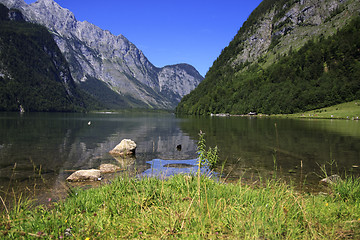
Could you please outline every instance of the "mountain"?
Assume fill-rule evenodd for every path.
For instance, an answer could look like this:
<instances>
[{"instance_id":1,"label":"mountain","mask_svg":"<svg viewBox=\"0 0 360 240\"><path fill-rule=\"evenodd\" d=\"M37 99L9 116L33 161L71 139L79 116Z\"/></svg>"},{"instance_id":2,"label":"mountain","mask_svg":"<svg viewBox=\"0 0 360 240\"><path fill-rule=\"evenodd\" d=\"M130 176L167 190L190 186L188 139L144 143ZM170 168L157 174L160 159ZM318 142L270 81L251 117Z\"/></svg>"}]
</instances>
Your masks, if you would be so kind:
<instances>
[{"instance_id":1,"label":"mountain","mask_svg":"<svg viewBox=\"0 0 360 240\"><path fill-rule=\"evenodd\" d=\"M46 28L35 24L25 22L21 12L14 9L10 10L0 3L0 107L0 111L18 111L21 109L25 111L84 111L86 107L83 94L79 91L72 78L68 64L51 35Z\"/></svg>"},{"instance_id":2,"label":"mountain","mask_svg":"<svg viewBox=\"0 0 360 240\"><path fill-rule=\"evenodd\" d=\"M203 114L227 112L234 114L243 114L253 111L271 114L276 113L291 113L324 107L360 98L360 80L359 28L360 2L356 0L264 0L251 14L230 43L222 52L197 88L188 95L184 97L176 109L176 113L195 114Z\"/></svg>"},{"instance_id":3,"label":"mountain","mask_svg":"<svg viewBox=\"0 0 360 240\"><path fill-rule=\"evenodd\" d=\"M45 26L49 29L63 54L69 63L72 76L79 86L99 101L112 108L125 108L132 107L173 109L185 94L189 93L204 79L193 66L181 64L158 68L153 65L138 48L122 35L116 36L86 21L77 21L73 13L63 8L52 0L40 0L28 5L22 0L1 0L7 7L20 9L27 20Z\"/></svg>"}]
</instances>

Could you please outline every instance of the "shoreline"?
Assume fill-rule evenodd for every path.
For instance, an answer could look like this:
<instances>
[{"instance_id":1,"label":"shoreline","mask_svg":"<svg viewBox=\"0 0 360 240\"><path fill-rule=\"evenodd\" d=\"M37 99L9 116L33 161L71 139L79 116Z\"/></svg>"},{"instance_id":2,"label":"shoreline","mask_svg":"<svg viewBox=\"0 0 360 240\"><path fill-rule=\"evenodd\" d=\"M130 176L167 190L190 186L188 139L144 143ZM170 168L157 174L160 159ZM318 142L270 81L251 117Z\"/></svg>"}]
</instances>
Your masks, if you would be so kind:
<instances>
[{"instance_id":1,"label":"shoreline","mask_svg":"<svg viewBox=\"0 0 360 240\"><path fill-rule=\"evenodd\" d=\"M345 235L355 239L360 236L360 213L359 204L360 184L359 179L347 179L327 188L324 194L300 194L289 184L284 183L281 179L262 180L256 185L245 184L240 181L235 184L224 184L204 176L177 175L167 180L156 178L144 178L140 179L125 177L116 179L110 184L88 190L72 189L67 200L52 203L48 206L31 207L31 203L25 200L19 201L14 209L4 211L0 219L0 235L5 239L16 239L30 237L50 239L61 239L71 237L77 239L170 239L174 238L187 239L199 238L204 239L233 238L240 239L259 239L263 238L276 239L337 239Z\"/></svg>"},{"instance_id":2,"label":"shoreline","mask_svg":"<svg viewBox=\"0 0 360 240\"><path fill-rule=\"evenodd\" d=\"M297 119L295 118L306 119L327 119L356 120L360 120L360 100L355 100L353 101L339 104L328 107L308 111L304 112L289 114L266 114L251 112L247 114L232 114L228 113L210 114L211 117L264 117L287 118L292 118Z\"/></svg>"}]
</instances>

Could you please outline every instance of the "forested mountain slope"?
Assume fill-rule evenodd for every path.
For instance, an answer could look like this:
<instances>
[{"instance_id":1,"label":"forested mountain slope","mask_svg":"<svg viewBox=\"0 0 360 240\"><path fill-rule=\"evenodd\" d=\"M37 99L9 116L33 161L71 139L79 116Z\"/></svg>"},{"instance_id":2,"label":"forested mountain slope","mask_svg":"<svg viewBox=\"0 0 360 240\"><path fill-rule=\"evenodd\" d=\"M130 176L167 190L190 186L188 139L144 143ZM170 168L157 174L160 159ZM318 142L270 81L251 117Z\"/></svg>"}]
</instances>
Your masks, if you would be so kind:
<instances>
[{"instance_id":1,"label":"forested mountain slope","mask_svg":"<svg viewBox=\"0 0 360 240\"><path fill-rule=\"evenodd\" d=\"M78 90L71 76L68 64L59 49L48 30L42 26L25 22L21 13L16 10L10 10L0 3L0 111L20 111L20 105L24 111L84 111L86 108L84 97Z\"/></svg>"},{"instance_id":2,"label":"forested mountain slope","mask_svg":"<svg viewBox=\"0 0 360 240\"><path fill-rule=\"evenodd\" d=\"M276 113L290 113L318 108L352 100L360 97L360 44L358 40L360 36L360 2L353 0L342 1L322 0L311 1L303 0L299 1L265 0L252 13L229 45L224 49L207 74L204 81L193 91L189 95L185 96L176 109L177 113L194 114L202 114L226 112L234 114L242 114L253 111L271 114Z\"/></svg>"}]
</instances>

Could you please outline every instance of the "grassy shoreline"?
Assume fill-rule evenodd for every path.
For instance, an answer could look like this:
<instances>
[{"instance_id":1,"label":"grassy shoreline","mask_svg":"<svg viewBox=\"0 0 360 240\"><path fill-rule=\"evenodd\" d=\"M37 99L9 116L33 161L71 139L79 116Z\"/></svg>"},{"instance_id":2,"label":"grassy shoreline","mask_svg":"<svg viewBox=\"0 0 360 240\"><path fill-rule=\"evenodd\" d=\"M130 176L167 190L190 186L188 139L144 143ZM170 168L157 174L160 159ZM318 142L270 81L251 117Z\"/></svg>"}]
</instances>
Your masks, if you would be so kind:
<instances>
[{"instance_id":1,"label":"grassy shoreline","mask_svg":"<svg viewBox=\"0 0 360 240\"><path fill-rule=\"evenodd\" d=\"M215 114L211 114L211 116L226 117L266 117L289 118L293 118L316 119L339 119L356 120L360 120L360 100L355 100L353 101L339 104L332 106L319 109L312 110L304 112L289 114L271 114L271 115L259 113L255 115L251 114L244 114L240 115L225 113Z\"/></svg>"},{"instance_id":2,"label":"grassy shoreline","mask_svg":"<svg viewBox=\"0 0 360 240\"><path fill-rule=\"evenodd\" d=\"M280 180L272 179L255 186L241 183L227 184L202 176L176 175L167 180L156 178L135 178L125 177L116 179L110 184L88 190L74 189L65 201L54 202L49 206L32 207L30 201L21 201L11 210L4 211L0 219L0 237L4 239L120 239L260 239L319 239L360 238L360 181L350 178L331 187L327 195L314 195L296 192L293 187Z\"/></svg>"},{"instance_id":3,"label":"grassy shoreline","mask_svg":"<svg viewBox=\"0 0 360 240\"><path fill-rule=\"evenodd\" d=\"M359 120L360 118L360 100L357 100L353 101L336 105L319 109L317 109L301 113L287 114L271 115L277 117L302 118L326 119L338 119Z\"/></svg>"}]
</instances>

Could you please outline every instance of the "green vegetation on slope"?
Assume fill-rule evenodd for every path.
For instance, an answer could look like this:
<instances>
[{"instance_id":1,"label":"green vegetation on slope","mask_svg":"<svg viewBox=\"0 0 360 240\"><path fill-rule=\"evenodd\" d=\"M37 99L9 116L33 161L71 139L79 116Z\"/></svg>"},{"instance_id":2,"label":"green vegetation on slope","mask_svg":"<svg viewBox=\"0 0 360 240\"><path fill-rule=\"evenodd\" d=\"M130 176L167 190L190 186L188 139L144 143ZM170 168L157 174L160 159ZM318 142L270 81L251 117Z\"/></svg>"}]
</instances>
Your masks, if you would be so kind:
<instances>
[{"instance_id":1,"label":"green vegetation on slope","mask_svg":"<svg viewBox=\"0 0 360 240\"><path fill-rule=\"evenodd\" d=\"M203 114L227 112L234 114L242 114L253 111L271 114L283 113L287 114L315 109L353 100L360 98L360 41L360 17L356 16L348 25L331 37L321 38L317 41L311 40L296 52L291 52L286 56L280 56L277 62L265 69L258 64L252 64L244 71L237 72L230 66L225 64L218 68L216 61L213 67L208 73L204 81L191 93L183 98L176 110L177 113L202 115Z\"/></svg>"},{"instance_id":2,"label":"green vegetation on slope","mask_svg":"<svg viewBox=\"0 0 360 240\"><path fill-rule=\"evenodd\" d=\"M305 112L300 113L296 113L288 115L278 115L280 116L302 118L315 118L336 119L342 119L359 120L360 118L360 100L356 100L354 101L348 102L335 105L328 107L313 110Z\"/></svg>"},{"instance_id":3,"label":"green vegetation on slope","mask_svg":"<svg viewBox=\"0 0 360 240\"><path fill-rule=\"evenodd\" d=\"M125 97L120 95L109 88L106 83L100 80L88 76L86 81L79 83L79 87L93 98L100 102L104 105L104 108L111 109L120 109L131 108L137 106L145 107L145 104L140 102L139 100L134 99L130 96ZM135 105L136 102L139 105Z\"/></svg>"},{"instance_id":4,"label":"green vegetation on slope","mask_svg":"<svg viewBox=\"0 0 360 240\"><path fill-rule=\"evenodd\" d=\"M0 111L18 111L20 104L27 111L83 111L86 107L84 102L84 98L90 101L90 97L79 92L71 76L67 62L61 53L51 35L46 28L39 25L28 23L24 21L12 21L7 18L9 10L0 3L0 100Z\"/></svg>"},{"instance_id":5,"label":"green vegetation on slope","mask_svg":"<svg viewBox=\"0 0 360 240\"><path fill-rule=\"evenodd\" d=\"M224 48L221 54L218 58L214 63L213 67L210 69L209 73L211 73L215 68L215 72L219 68L225 67L231 59L237 56L244 48L242 43L248 35L251 35L255 25L259 23L263 15L273 9L276 13L274 20L280 19L285 13L292 4L298 0L263 0L256 9L252 12L248 18L243 24L243 25L228 46ZM241 65L236 68L240 69L245 65ZM272 44L275 45L275 43Z\"/></svg>"}]
</instances>

